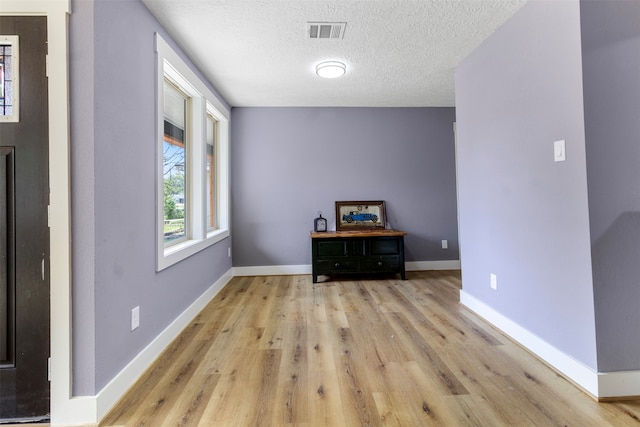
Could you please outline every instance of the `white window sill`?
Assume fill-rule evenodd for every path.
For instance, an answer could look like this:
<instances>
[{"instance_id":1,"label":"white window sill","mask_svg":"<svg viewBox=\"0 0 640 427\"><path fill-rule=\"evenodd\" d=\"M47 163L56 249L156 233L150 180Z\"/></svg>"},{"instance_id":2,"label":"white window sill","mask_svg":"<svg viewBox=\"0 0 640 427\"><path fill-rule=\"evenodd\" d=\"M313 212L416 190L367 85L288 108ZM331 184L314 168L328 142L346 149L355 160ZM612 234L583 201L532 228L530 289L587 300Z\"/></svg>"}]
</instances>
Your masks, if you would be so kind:
<instances>
[{"instance_id":1,"label":"white window sill","mask_svg":"<svg viewBox=\"0 0 640 427\"><path fill-rule=\"evenodd\" d=\"M158 262L157 271L160 271L204 249L228 237L230 232L227 230L216 230L211 232L209 232L205 240L189 240L176 244L164 249L163 256L159 257Z\"/></svg>"}]
</instances>

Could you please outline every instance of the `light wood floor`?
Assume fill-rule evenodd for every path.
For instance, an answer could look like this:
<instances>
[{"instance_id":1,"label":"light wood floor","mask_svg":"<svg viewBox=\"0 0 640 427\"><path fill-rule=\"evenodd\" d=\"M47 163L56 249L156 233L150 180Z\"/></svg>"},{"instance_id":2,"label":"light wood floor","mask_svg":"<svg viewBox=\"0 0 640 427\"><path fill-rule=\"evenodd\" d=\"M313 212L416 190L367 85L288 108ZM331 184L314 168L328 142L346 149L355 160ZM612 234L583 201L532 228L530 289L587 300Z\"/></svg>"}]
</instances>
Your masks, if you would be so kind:
<instances>
[{"instance_id":1,"label":"light wood floor","mask_svg":"<svg viewBox=\"0 0 640 427\"><path fill-rule=\"evenodd\" d=\"M436 426L640 426L640 402L598 403L459 304L460 276L458 271L408 273L409 280L345 280L311 284L311 276L234 277L102 422L100 426Z\"/></svg>"}]
</instances>

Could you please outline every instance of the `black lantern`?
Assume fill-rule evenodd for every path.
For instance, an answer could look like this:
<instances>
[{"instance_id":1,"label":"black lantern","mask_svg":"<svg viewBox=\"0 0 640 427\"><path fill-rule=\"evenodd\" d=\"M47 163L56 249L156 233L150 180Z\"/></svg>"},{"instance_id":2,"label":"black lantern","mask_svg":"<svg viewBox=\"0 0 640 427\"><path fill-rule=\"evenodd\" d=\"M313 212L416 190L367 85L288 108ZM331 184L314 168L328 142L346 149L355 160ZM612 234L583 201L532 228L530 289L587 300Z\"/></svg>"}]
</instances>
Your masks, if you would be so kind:
<instances>
[{"instance_id":1,"label":"black lantern","mask_svg":"<svg viewBox=\"0 0 640 427\"><path fill-rule=\"evenodd\" d=\"M314 231L317 232L326 232L327 230L327 223L326 219L322 217L322 212L320 211L318 212L319 216L319 217L315 218L314 221Z\"/></svg>"}]
</instances>

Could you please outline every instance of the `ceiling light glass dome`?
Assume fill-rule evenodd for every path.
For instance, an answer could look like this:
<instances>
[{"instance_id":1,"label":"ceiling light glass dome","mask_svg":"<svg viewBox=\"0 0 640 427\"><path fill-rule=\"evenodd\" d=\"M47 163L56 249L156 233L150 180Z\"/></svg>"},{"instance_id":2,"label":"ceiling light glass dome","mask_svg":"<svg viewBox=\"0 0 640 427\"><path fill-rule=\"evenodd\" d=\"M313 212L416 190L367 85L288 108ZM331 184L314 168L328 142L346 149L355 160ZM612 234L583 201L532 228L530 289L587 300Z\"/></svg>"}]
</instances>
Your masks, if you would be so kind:
<instances>
[{"instance_id":1,"label":"ceiling light glass dome","mask_svg":"<svg viewBox=\"0 0 640 427\"><path fill-rule=\"evenodd\" d=\"M337 78L343 76L346 72L346 66L344 63L337 61L325 61L317 64L316 69L316 74L321 77L326 78Z\"/></svg>"}]
</instances>

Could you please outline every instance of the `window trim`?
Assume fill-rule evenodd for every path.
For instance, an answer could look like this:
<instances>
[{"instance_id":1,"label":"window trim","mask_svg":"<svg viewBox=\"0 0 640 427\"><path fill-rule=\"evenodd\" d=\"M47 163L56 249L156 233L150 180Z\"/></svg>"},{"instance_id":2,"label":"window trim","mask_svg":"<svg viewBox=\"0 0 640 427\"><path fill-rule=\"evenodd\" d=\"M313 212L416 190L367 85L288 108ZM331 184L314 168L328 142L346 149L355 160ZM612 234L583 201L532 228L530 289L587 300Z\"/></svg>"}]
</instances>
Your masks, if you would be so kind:
<instances>
[{"instance_id":1,"label":"window trim","mask_svg":"<svg viewBox=\"0 0 640 427\"><path fill-rule=\"evenodd\" d=\"M156 270L160 271L230 236L229 223L229 115L229 111L208 87L157 32L155 35L157 59L156 64L156 154L156 247L157 259ZM187 223L189 223L186 240L169 246L164 246L164 211L163 150L164 128L163 89L165 74L191 96L188 118L191 131L191 150L187 150L191 167L186 176L188 194L185 201L189 204ZM209 113L218 121L217 180L216 214L218 218L216 229L207 232L206 216L206 117Z\"/></svg>"}]
</instances>

